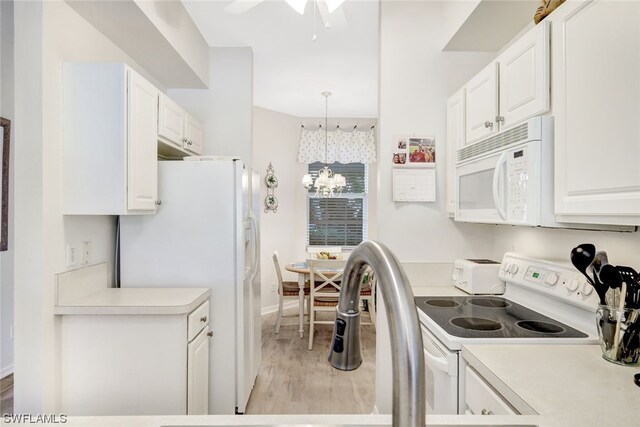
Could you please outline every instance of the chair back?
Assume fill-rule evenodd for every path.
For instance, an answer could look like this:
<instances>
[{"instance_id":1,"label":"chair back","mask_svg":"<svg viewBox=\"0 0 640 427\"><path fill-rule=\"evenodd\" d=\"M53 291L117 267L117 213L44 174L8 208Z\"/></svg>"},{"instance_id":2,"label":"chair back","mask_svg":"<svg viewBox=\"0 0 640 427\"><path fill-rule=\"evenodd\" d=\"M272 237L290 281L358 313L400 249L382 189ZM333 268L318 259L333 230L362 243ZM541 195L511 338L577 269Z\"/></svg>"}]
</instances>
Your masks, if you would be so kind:
<instances>
[{"instance_id":1,"label":"chair back","mask_svg":"<svg viewBox=\"0 0 640 427\"><path fill-rule=\"evenodd\" d=\"M342 253L342 247L340 246L308 246L307 249L307 253L310 255L315 255L321 252L327 252L331 254L338 254Z\"/></svg>"},{"instance_id":2,"label":"chair back","mask_svg":"<svg viewBox=\"0 0 640 427\"><path fill-rule=\"evenodd\" d=\"M278 257L278 250L274 251L272 257L274 264L276 272L276 274L278 282L279 289L282 291L283 282L281 270Z\"/></svg>"},{"instance_id":3,"label":"chair back","mask_svg":"<svg viewBox=\"0 0 640 427\"><path fill-rule=\"evenodd\" d=\"M346 263L346 260L320 260L310 259L307 260L310 272L311 290L312 295L319 296L329 296L337 298L339 293Z\"/></svg>"}]
</instances>

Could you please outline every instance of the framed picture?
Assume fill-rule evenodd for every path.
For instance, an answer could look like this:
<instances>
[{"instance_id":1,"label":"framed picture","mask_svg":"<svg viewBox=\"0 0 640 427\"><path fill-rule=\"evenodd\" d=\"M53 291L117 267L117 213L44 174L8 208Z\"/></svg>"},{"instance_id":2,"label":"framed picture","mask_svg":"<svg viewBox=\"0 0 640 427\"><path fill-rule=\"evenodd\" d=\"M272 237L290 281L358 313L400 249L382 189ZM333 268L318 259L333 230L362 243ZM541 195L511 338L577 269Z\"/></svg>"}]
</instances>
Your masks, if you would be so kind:
<instances>
[{"instance_id":1,"label":"framed picture","mask_svg":"<svg viewBox=\"0 0 640 427\"><path fill-rule=\"evenodd\" d=\"M392 164L394 168L434 168L436 160L436 143L435 136L415 136L401 135L394 137L394 147Z\"/></svg>"},{"instance_id":2,"label":"framed picture","mask_svg":"<svg viewBox=\"0 0 640 427\"><path fill-rule=\"evenodd\" d=\"M410 164L423 163L435 163L435 137L413 137L409 138L408 149L409 154L408 159Z\"/></svg>"},{"instance_id":3,"label":"framed picture","mask_svg":"<svg viewBox=\"0 0 640 427\"><path fill-rule=\"evenodd\" d=\"M8 211L9 175L9 165L10 143L11 121L0 117L0 128L2 131L2 146L0 150L0 164L2 165L1 176L1 197L0 202L1 206L0 219L0 251L6 251L8 248Z\"/></svg>"}]
</instances>

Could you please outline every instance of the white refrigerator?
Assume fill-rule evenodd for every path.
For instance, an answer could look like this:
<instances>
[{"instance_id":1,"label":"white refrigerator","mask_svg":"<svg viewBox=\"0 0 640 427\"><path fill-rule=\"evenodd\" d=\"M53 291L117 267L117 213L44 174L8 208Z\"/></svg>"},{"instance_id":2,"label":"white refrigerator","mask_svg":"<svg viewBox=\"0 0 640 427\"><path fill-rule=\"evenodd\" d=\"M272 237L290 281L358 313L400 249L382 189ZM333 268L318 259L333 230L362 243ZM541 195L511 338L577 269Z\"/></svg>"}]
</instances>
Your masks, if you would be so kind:
<instances>
[{"instance_id":1,"label":"white refrigerator","mask_svg":"<svg viewBox=\"0 0 640 427\"><path fill-rule=\"evenodd\" d=\"M213 336L210 342L209 397L209 414L244 413L261 361L261 326L259 244L259 198L260 182L258 174L247 170L239 159L219 159L207 161L160 161L158 167L158 192L161 203L155 215L124 216L120 217L120 287L211 287L210 324Z\"/></svg>"}]
</instances>

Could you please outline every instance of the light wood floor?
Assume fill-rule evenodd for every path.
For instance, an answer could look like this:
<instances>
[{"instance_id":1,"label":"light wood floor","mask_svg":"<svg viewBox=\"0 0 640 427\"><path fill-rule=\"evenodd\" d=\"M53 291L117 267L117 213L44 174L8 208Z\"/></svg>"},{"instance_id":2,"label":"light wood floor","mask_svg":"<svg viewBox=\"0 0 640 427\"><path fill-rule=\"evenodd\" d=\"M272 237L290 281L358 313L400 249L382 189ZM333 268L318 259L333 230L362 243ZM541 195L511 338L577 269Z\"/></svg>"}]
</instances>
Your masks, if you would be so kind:
<instances>
[{"instance_id":1,"label":"light wood floor","mask_svg":"<svg viewBox=\"0 0 640 427\"><path fill-rule=\"evenodd\" d=\"M0 414L9 414L13 413L13 373L0 380Z\"/></svg>"},{"instance_id":2,"label":"light wood floor","mask_svg":"<svg viewBox=\"0 0 640 427\"><path fill-rule=\"evenodd\" d=\"M275 324L276 314L262 316L262 364L247 407L246 414L319 414L360 413L367 414L372 412L375 398L375 328L370 325L362 326L362 344L363 364L357 370L349 372L335 370L329 365L327 358L332 332L332 325L317 325L315 334L313 351L308 351L308 324L305 328L304 339L299 337L298 326L282 326L279 335L275 334ZM294 314L298 309L285 311L285 314ZM368 313L363 313L363 320L367 321Z\"/></svg>"}]
</instances>

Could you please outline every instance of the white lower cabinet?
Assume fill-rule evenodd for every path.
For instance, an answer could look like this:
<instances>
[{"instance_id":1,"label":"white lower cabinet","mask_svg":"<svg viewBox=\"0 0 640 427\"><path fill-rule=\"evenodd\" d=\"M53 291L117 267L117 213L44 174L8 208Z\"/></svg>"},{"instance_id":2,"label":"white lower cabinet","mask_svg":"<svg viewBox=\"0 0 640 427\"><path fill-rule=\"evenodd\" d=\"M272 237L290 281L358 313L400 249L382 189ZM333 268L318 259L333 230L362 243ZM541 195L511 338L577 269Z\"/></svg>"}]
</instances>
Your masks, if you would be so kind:
<instances>
[{"instance_id":1,"label":"white lower cabinet","mask_svg":"<svg viewBox=\"0 0 640 427\"><path fill-rule=\"evenodd\" d=\"M466 365L465 374L464 413L474 415L515 415L519 413L496 391L474 370Z\"/></svg>"},{"instance_id":2,"label":"white lower cabinet","mask_svg":"<svg viewBox=\"0 0 640 427\"><path fill-rule=\"evenodd\" d=\"M209 390L209 338L211 334L207 326L188 346L187 377L187 413L190 415L203 415L208 414Z\"/></svg>"},{"instance_id":3,"label":"white lower cabinet","mask_svg":"<svg viewBox=\"0 0 640 427\"><path fill-rule=\"evenodd\" d=\"M208 413L209 381L209 356L212 334L209 330L209 302L205 301L190 313L180 314L70 314L61 316L60 349L60 412L75 416L146 415L202 415Z\"/></svg>"}]
</instances>

